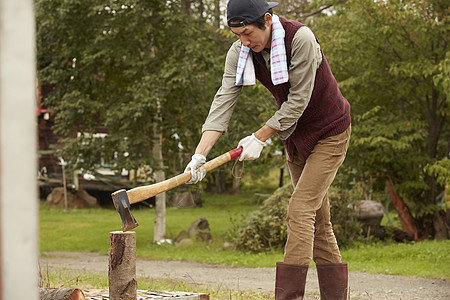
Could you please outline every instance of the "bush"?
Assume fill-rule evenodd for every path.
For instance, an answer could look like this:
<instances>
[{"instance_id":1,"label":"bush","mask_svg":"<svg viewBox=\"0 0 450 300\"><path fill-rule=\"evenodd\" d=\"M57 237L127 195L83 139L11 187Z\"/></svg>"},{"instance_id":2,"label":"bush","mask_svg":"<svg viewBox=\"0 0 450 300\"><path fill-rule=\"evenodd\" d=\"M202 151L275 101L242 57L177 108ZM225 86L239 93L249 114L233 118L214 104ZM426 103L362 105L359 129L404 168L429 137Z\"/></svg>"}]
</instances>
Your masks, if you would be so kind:
<instances>
[{"instance_id":1,"label":"bush","mask_svg":"<svg viewBox=\"0 0 450 300\"><path fill-rule=\"evenodd\" d=\"M252 213L246 218L242 222L234 231L232 235L238 249L254 252L265 251L284 247L287 237L287 226L285 221L289 200L293 191L292 185L290 183L276 190L272 196L265 200L262 207ZM346 245L359 235L360 228L356 220L348 206L352 200L348 193L338 192L335 188L330 188L329 194L332 216L333 227L337 239L340 245Z\"/></svg>"},{"instance_id":2,"label":"bush","mask_svg":"<svg viewBox=\"0 0 450 300\"><path fill-rule=\"evenodd\" d=\"M357 239L362 233L362 229L357 219L354 210L349 208L349 206L356 207L356 202L349 191L338 189L332 186L329 190L328 196L330 201L331 221L333 225L333 230L339 246L342 247L348 246L351 242Z\"/></svg>"},{"instance_id":3,"label":"bush","mask_svg":"<svg viewBox=\"0 0 450 300\"><path fill-rule=\"evenodd\" d=\"M254 252L263 251L271 249L283 247L286 241L286 235L287 227L285 221L288 202L293 190L291 184L288 184L283 187L276 190L272 196L266 199L260 209L253 212L246 218L242 222L237 230L235 237L235 242L238 249L247 250Z\"/></svg>"}]
</instances>

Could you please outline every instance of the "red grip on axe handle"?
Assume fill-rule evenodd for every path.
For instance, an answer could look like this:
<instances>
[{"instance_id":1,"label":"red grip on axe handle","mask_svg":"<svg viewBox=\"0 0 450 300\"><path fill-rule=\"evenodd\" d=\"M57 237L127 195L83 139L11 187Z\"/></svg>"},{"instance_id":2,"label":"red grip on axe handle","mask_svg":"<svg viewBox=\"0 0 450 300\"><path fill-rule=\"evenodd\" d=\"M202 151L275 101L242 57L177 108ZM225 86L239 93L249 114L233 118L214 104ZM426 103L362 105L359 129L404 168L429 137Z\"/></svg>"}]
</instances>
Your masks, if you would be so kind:
<instances>
[{"instance_id":1,"label":"red grip on axe handle","mask_svg":"<svg viewBox=\"0 0 450 300\"><path fill-rule=\"evenodd\" d=\"M236 158L240 156L243 150L243 147L238 147L240 148L237 148L233 150L229 151L229 152L231 159L232 159Z\"/></svg>"}]
</instances>

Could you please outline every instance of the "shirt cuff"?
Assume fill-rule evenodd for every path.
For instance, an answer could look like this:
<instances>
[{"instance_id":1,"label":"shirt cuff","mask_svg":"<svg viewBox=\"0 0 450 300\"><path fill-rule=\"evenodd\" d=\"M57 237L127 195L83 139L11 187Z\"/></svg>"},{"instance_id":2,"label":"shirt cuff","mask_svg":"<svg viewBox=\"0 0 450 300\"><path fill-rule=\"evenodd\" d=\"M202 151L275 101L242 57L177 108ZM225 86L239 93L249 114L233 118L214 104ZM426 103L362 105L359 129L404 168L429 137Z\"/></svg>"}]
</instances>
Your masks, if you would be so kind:
<instances>
[{"instance_id":1,"label":"shirt cuff","mask_svg":"<svg viewBox=\"0 0 450 300\"><path fill-rule=\"evenodd\" d=\"M278 136L279 136L281 140L285 140L291 136L291 135L295 130L297 123L297 122L290 127L290 128L283 130L281 130L281 125L279 121L274 117L271 117L266 123L266 125L276 130L278 130Z\"/></svg>"},{"instance_id":2,"label":"shirt cuff","mask_svg":"<svg viewBox=\"0 0 450 300\"><path fill-rule=\"evenodd\" d=\"M208 123L210 124L206 123L202 125L202 133L206 131L217 131L221 132L226 133L227 129L227 126L222 125L218 124Z\"/></svg>"}]
</instances>

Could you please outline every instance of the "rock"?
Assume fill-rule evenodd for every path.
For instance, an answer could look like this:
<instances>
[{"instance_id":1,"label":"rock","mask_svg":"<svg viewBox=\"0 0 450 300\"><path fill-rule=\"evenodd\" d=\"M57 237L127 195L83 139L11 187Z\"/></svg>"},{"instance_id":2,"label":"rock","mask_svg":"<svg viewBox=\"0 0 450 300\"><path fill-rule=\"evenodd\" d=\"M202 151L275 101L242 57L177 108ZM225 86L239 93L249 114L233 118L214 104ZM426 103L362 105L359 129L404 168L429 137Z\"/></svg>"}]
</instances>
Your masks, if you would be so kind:
<instances>
[{"instance_id":1,"label":"rock","mask_svg":"<svg viewBox=\"0 0 450 300\"><path fill-rule=\"evenodd\" d=\"M210 231L209 223L205 217L201 217L201 218L197 220L190 225L188 229L189 236L193 239L198 239L209 242L212 238Z\"/></svg>"},{"instance_id":2,"label":"rock","mask_svg":"<svg viewBox=\"0 0 450 300\"><path fill-rule=\"evenodd\" d=\"M179 193L175 193L172 197L172 205L177 207L188 208L197 207L201 207L201 199L199 194L186 191Z\"/></svg>"},{"instance_id":3,"label":"rock","mask_svg":"<svg viewBox=\"0 0 450 300\"><path fill-rule=\"evenodd\" d=\"M364 225L380 225L382 219L384 214L383 205L379 201L367 200L359 200L356 207L352 207L355 211L357 219Z\"/></svg>"},{"instance_id":4,"label":"rock","mask_svg":"<svg viewBox=\"0 0 450 300\"><path fill-rule=\"evenodd\" d=\"M92 196L86 191L83 189L79 189L75 194L75 196L79 198L85 202L87 206L87 208L91 208L98 207L98 203L96 198Z\"/></svg>"},{"instance_id":5,"label":"rock","mask_svg":"<svg viewBox=\"0 0 450 300\"><path fill-rule=\"evenodd\" d=\"M178 247L188 247L193 245L193 240L189 238L182 240L175 245Z\"/></svg>"},{"instance_id":6,"label":"rock","mask_svg":"<svg viewBox=\"0 0 450 300\"><path fill-rule=\"evenodd\" d=\"M77 190L79 191L74 192L70 190L67 190L67 208L81 209L97 207L97 199L88 194L84 189ZM47 197L45 203L48 206L54 208L65 208L64 192L64 188L58 187L53 189L51 193Z\"/></svg>"},{"instance_id":7,"label":"rock","mask_svg":"<svg viewBox=\"0 0 450 300\"><path fill-rule=\"evenodd\" d=\"M236 248L235 244L228 242L224 242L223 249L228 250L234 250Z\"/></svg>"},{"instance_id":8,"label":"rock","mask_svg":"<svg viewBox=\"0 0 450 300\"><path fill-rule=\"evenodd\" d=\"M172 204L177 207L185 207L183 208L195 207L195 203L193 197L193 195L189 192L184 192L182 193L175 193L173 196L172 200Z\"/></svg>"},{"instance_id":9,"label":"rock","mask_svg":"<svg viewBox=\"0 0 450 300\"><path fill-rule=\"evenodd\" d=\"M189 239L193 243L194 240L201 240L207 242L211 242L212 238L210 231L209 223L205 217L201 217L201 218L195 221L189 226L188 230L182 230L173 241L177 246L182 245L187 245L190 241L182 242Z\"/></svg>"},{"instance_id":10,"label":"rock","mask_svg":"<svg viewBox=\"0 0 450 300\"><path fill-rule=\"evenodd\" d=\"M173 240L173 244L174 242L177 246L182 240L186 239L189 239L189 234L186 230L182 230Z\"/></svg>"}]
</instances>

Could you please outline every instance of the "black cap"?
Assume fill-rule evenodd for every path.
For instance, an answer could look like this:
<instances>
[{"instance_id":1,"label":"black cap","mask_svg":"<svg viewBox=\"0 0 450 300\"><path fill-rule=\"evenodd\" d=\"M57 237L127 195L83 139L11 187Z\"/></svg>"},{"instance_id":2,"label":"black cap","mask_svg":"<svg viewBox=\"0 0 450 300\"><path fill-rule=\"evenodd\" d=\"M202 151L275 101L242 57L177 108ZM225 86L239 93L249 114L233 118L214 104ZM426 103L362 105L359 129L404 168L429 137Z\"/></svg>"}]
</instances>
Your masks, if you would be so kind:
<instances>
[{"instance_id":1,"label":"black cap","mask_svg":"<svg viewBox=\"0 0 450 300\"><path fill-rule=\"evenodd\" d=\"M240 27L245 26L254 22L259 18L265 14L268 10L278 5L278 2L266 2L266 0L229 0L227 7L227 22L229 27ZM230 20L235 18L243 19L243 21L239 23L235 24L230 24Z\"/></svg>"}]
</instances>

